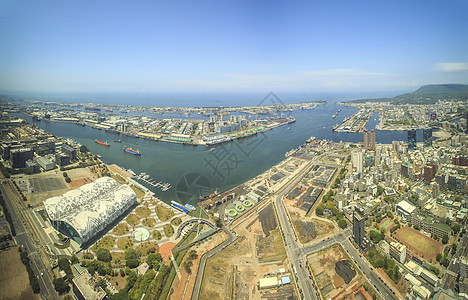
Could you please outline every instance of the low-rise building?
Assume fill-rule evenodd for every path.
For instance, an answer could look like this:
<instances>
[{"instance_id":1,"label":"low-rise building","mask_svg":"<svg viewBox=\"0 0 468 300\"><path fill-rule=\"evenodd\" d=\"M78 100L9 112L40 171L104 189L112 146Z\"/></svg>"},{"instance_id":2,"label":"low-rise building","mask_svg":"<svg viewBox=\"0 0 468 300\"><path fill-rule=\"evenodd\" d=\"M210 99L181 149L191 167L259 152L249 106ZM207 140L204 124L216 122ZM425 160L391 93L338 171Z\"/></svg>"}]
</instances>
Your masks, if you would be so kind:
<instances>
[{"instance_id":1,"label":"low-rise building","mask_svg":"<svg viewBox=\"0 0 468 300\"><path fill-rule=\"evenodd\" d=\"M433 286L437 286L439 282L439 278L434 274L427 270L422 270L421 275L420 275L422 279L423 279L427 282Z\"/></svg>"},{"instance_id":2,"label":"low-rise building","mask_svg":"<svg viewBox=\"0 0 468 300\"><path fill-rule=\"evenodd\" d=\"M45 157L40 157L36 159L36 161L41 167L42 168L46 171L48 171L54 169L55 165L55 162L54 162L49 159Z\"/></svg>"},{"instance_id":3,"label":"low-rise building","mask_svg":"<svg viewBox=\"0 0 468 300\"><path fill-rule=\"evenodd\" d=\"M72 281L73 287L73 291L76 297L80 300L100 300L105 298L106 294L104 290L99 286L100 280L97 278L95 278L90 275L86 269L81 274L75 277Z\"/></svg>"},{"instance_id":4,"label":"low-rise building","mask_svg":"<svg viewBox=\"0 0 468 300\"><path fill-rule=\"evenodd\" d=\"M271 277L267 278L260 278L259 283L259 287L260 289L264 289L273 288L278 286L278 278L276 277Z\"/></svg>"},{"instance_id":5,"label":"low-rise building","mask_svg":"<svg viewBox=\"0 0 468 300\"><path fill-rule=\"evenodd\" d=\"M396 213L403 218L408 218L415 212L416 208L416 207L403 200L396 205Z\"/></svg>"}]
</instances>

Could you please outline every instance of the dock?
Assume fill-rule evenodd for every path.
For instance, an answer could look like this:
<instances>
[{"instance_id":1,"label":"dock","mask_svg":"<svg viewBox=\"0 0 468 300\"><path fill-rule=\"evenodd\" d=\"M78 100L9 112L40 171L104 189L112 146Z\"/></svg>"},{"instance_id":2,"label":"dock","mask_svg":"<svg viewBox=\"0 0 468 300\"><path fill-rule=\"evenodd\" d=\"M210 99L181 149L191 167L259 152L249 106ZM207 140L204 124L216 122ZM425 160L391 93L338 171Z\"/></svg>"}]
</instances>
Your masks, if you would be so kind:
<instances>
[{"instance_id":1,"label":"dock","mask_svg":"<svg viewBox=\"0 0 468 300\"><path fill-rule=\"evenodd\" d=\"M138 179L151 186L154 188L157 188L164 192L168 190L172 187L171 184L167 183L163 183L162 181L157 182L153 179L147 174L146 173L142 173L134 177L137 179Z\"/></svg>"}]
</instances>

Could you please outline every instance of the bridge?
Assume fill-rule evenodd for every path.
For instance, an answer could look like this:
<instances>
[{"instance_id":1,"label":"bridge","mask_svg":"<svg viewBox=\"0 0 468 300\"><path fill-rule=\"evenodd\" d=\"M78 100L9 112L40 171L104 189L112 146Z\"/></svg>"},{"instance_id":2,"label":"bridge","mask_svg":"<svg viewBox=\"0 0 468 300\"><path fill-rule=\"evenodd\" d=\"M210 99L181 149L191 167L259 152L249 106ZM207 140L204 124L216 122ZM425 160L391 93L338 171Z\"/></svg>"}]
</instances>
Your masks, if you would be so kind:
<instances>
[{"instance_id":1,"label":"bridge","mask_svg":"<svg viewBox=\"0 0 468 300\"><path fill-rule=\"evenodd\" d=\"M175 239L178 239L180 236L182 232L185 227L194 223L202 223L207 225L214 229L217 226L208 220L200 218L195 218L186 221L181 224L178 229L176 234Z\"/></svg>"}]
</instances>

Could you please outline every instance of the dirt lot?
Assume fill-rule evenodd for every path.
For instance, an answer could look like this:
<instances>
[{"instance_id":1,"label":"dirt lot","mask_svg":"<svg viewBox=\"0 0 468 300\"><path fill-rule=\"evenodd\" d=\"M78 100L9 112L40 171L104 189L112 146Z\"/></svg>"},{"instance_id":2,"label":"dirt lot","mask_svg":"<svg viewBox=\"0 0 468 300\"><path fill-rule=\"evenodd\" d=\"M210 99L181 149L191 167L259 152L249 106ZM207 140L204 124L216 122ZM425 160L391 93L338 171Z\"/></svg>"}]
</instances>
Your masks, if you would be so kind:
<instances>
[{"instance_id":1,"label":"dirt lot","mask_svg":"<svg viewBox=\"0 0 468 300\"><path fill-rule=\"evenodd\" d=\"M338 244L321 251L308 256L308 262L314 275L314 278L324 299L340 298L340 299L352 293L365 282L362 276L358 276L354 266L347 258L342 248Z\"/></svg>"},{"instance_id":2,"label":"dirt lot","mask_svg":"<svg viewBox=\"0 0 468 300\"><path fill-rule=\"evenodd\" d=\"M27 300L32 299L38 299L38 297L34 294L30 285L29 284L28 274L24 265L21 261L19 253L16 246L5 251L0 251L0 299L23 299Z\"/></svg>"},{"instance_id":3,"label":"dirt lot","mask_svg":"<svg viewBox=\"0 0 468 300\"><path fill-rule=\"evenodd\" d=\"M279 268L287 266L287 257L272 205L269 205L258 214L252 214L235 229L239 237L234 243L208 260L206 267L200 295L200 299L224 299L228 298L241 299L259 299L267 297L274 299L285 299L289 297L294 297L294 290L287 286L280 289L273 289L262 291L258 291L259 280L269 274L276 274Z\"/></svg>"},{"instance_id":4,"label":"dirt lot","mask_svg":"<svg viewBox=\"0 0 468 300\"><path fill-rule=\"evenodd\" d=\"M288 211L296 233L298 236L300 243L305 244L320 238L329 234L333 232L334 228L332 224L305 216L306 212L298 207L296 199L283 198L284 203Z\"/></svg>"},{"instance_id":5,"label":"dirt lot","mask_svg":"<svg viewBox=\"0 0 468 300\"><path fill-rule=\"evenodd\" d=\"M409 227L404 227L395 232L395 236L408 247L412 251L420 255L428 260L434 259L441 249L442 244L428 237L414 229Z\"/></svg>"},{"instance_id":6,"label":"dirt lot","mask_svg":"<svg viewBox=\"0 0 468 300\"><path fill-rule=\"evenodd\" d=\"M306 221L302 221L298 218L293 219L293 223L295 230L298 235L299 241L303 244L310 242L316 239L326 235L332 232L334 228L331 224L322 221L316 220Z\"/></svg>"}]
</instances>

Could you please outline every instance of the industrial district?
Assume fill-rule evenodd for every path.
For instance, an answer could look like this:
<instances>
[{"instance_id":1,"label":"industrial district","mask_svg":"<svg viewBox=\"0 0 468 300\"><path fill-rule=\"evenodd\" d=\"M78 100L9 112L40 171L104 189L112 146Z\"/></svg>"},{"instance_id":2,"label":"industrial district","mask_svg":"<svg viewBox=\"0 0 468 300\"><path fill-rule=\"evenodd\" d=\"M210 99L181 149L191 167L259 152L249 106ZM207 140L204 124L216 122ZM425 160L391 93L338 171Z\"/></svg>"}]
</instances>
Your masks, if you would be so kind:
<instances>
[{"instance_id":1,"label":"industrial district","mask_svg":"<svg viewBox=\"0 0 468 300\"><path fill-rule=\"evenodd\" d=\"M66 121L147 138L208 146L252 134L294 121L293 117L284 115L289 109L312 109L320 102L276 107L177 109L177 113L210 113L210 121L151 118L143 115L140 107L89 107L30 101L20 106L2 101L0 125L1 184L0 243L0 298L17 299L376 299L468 299L468 238L466 222L468 213L468 153L467 102L438 102L432 106L413 105L393 106L384 103L350 104L361 110L333 130L363 132L361 143L336 143L311 137L300 147L288 153L283 161L252 179L227 191L203 195L196 206L174 201L166 204L147 188L152 184L162 189L171 189L170 185L154 181L145 174L136 174L115 164L105 164L84 146L51 134L15 115L20 110L34 117L37 122ZM381 118L377 129L407 129L407 141L394 141L390 144L376 144L376 132L364 130L367 122L377 112ZM278 116L262 120L257 116L264 109ZM126 110L116 116L98 110ZM142 155L137 150L126 148L128 155ZM423 140L417 141L417 128L422 129ZM153 112L164 114L168 111L152 108ZM110 143L95 140L105 146Z\"/></svg>"}]
</instances>

